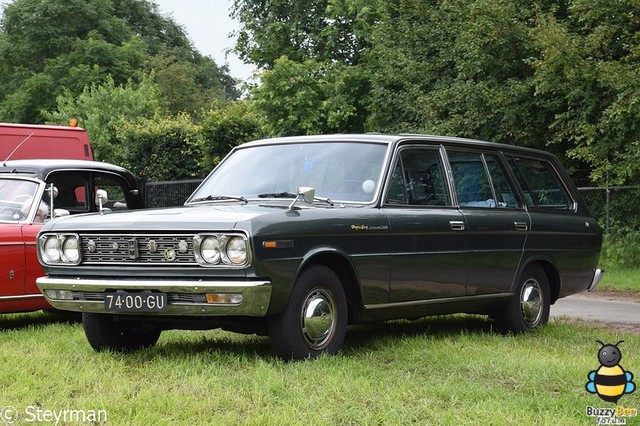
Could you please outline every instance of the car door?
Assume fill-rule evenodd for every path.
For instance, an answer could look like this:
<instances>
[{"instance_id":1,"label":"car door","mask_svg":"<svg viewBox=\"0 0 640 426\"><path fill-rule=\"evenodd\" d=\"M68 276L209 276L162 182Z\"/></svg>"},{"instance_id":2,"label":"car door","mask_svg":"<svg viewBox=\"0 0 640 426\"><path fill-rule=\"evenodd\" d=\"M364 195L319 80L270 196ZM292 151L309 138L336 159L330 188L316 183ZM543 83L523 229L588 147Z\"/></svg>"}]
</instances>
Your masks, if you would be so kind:
<instances>
[{"instance_id":1,"label":"car door","mask_svg":"<svg viewBox=\"0 0 640 426\"><path fill-rule=\"evenodd\" d=\"M13 224L3 223L0 227L0 253L2 268L0 276L0 297L24 295L25 272L24 268L25 262L25 244L22 234L22 225L17 223Z\"/></svg>"},{"instance_id":2,"label":"car door","mask_svg":"<svg viewBox=\"0 0 640 426\"><path fill-rule=\"evenodd\" d=\"M111 173L85 170L79 170L73 171L66 170L50 173L47 177L47 184L53 183L59 192L54 200L55 208L67 210L71 214L94 212L99 210L95 200L96 191L100 189L107 191L108 198L102 207L114 210L126 210L137 206L131 206L130 188L122 177Z\"/></svg>"},{"instance_id":3,"label":"car door","mask_svg":"<svg viewBox=\"0 0 640 426\"><path fill-rule=\"evenodd\" d=\"M466 225L463 215L452 205L449 187L447 183L442 154L439 146L402 146L398 151L388 184L382 210L387 214L390 225L390 302L412 301L459 296L464 296L466 292L467 268L467 254Z\"/></svg>"},{"instance_id":4,"label":"car door","mask_svg":"<svg viewBox=\"0 0 640 426\"><path fill-rule=\"evenodd\" d=\"M593 219L577 213L578 203L568 185L561 177L559 170L549 158L538 158L513 154L506 157L521 189L531 218L531 231L524 249L526 256L533 258L548 258L551 253L553 261L560 272L559 281L561 285L559 292L560 296L584 290L593 273L593 265L597 263L599 249L601 242L600 228Z\"/></svg>"},{"instance_id":5,"label":"car door","mask_svg":"<svg viewBox=\"0 0 640 426\"><path fill-rule=\"evenodd\" d=\"M510 290L521 260L525 243L531 226L529 215L519 199L513 183L509 180L504 163L498 152L486 152L456 148L447 148L447 156L455 187L456 202L467 226L468 269L467 295L504 293Z\"/></svg>"}]
</instances>

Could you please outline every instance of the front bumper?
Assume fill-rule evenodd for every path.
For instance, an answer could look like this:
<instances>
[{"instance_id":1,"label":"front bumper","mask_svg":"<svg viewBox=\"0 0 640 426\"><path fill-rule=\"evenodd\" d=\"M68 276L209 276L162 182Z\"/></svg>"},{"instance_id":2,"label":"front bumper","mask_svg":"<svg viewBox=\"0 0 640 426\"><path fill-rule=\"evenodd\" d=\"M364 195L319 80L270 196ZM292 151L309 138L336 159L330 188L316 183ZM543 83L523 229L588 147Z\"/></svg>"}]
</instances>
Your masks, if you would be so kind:
<instances>
[{"instance_id":1,"label":"front bumper","mask_svg":"<svg viewBox=\"0 0 640 426\"><path fill-rule=\"evenodd\" d=\"M37 285L49 303L56 309L80 312L105 313L114 313L105 309L105 292L121 291L134 292L150 291L168 294L168 304L166 309L156 315L183 316L242 316L261 317L265 316L270 302L272 288L270 282L265 280L241 281L148 280L57 278L52 278L47 276L36 279ZM223 294L242 294L242 301L238 303L207 303L205 295L210 293ZM48 296L47 290L61 290L69 292L74 299L54 299ZM149 311L143 313L149 316Z\"/></svg>"}]
</instances>

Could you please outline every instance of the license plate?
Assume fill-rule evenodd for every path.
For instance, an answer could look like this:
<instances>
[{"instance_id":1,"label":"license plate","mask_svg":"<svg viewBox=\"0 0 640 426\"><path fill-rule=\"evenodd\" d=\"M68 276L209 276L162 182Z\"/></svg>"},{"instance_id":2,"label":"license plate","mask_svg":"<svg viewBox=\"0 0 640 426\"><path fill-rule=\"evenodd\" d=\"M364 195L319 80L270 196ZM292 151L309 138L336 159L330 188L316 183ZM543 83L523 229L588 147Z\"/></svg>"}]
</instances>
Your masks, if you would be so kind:
<instances>
[{"instance_id":1,"label":"license plate","mask_svg":"<svg viewBox=\"0 0 640 426\"><path fill-rule=\"evenodd\" d=\"M154 293L144 292L140 293L120 292L113 293L105 293L105 311L143 312L160 312L166 310L167 306L167 293Z\"/></svg>"}]
</instances>

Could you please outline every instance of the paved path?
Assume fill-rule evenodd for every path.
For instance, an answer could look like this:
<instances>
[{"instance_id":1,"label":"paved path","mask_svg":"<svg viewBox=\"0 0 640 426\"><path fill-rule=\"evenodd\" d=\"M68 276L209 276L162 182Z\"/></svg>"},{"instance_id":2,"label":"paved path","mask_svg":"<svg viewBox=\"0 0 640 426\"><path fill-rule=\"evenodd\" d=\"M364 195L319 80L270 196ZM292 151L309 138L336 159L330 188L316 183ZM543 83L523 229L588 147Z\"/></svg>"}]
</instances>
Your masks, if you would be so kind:
<instances>
[{"instance_id":1,"label":"paved path","mask_svg":"<svg viewBox=\"0 0 640 426\"><path fill-rule=\"evenodd\" d=\"M640 299L636 296L610 296L596 293L583 293L560 299L551 307L551 318L558 317L565 317L576 318L588 321L598 321L608 323L614 323L631 325L640 327Z\"/></svg>"}]
</instances>

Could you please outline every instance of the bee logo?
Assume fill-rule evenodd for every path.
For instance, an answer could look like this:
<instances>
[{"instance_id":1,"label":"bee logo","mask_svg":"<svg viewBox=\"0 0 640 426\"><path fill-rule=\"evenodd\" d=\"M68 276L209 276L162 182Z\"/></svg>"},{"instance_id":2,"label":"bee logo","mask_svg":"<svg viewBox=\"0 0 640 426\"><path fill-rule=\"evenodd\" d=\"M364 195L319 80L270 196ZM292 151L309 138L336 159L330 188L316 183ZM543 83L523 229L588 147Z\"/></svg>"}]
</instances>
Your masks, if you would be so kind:
<instances>
[{"instance_id":1,"label":"bee logo","mask_svg":"<svg viewBox=\"0 0 640 426\"><path fill-rule=\"evenodd\" d=\"M633 380L633 373L624 370L620 364L623 355L617 346L624 341L620 341L614 345L596 341L602 345L598 352L598 359L601 365L597 370L589 372L587 376L589 380L586 384L586 390L590 393L596 393L602 400L615 403L617 404L618 399L625 394L631 394L637 388Z\"/></svg>"}]
</instances>

